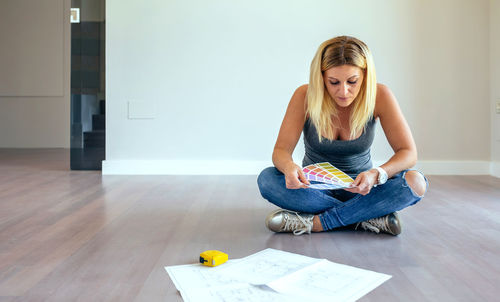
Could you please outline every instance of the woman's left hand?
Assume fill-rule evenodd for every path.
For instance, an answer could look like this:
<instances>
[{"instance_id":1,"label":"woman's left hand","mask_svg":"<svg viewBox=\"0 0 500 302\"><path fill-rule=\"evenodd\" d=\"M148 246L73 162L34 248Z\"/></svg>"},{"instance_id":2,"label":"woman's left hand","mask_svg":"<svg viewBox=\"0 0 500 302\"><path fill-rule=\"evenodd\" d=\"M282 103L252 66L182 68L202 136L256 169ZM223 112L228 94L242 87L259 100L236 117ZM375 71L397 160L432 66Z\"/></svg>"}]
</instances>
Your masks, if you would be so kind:
<instances>
[{"instance_id":1,"label":"woman's left hand","mask_svg":"<svg viewBox=\"0 0 500 302\"><path fill-rule=\"evenodd\" d=\"M378 181L378 171L375 169L370 169L372 170L365 171L359 174L349 188L345 188L344 190L354 193L358 193L362 195L367 195Z\"/></svg>"}]
</instances>

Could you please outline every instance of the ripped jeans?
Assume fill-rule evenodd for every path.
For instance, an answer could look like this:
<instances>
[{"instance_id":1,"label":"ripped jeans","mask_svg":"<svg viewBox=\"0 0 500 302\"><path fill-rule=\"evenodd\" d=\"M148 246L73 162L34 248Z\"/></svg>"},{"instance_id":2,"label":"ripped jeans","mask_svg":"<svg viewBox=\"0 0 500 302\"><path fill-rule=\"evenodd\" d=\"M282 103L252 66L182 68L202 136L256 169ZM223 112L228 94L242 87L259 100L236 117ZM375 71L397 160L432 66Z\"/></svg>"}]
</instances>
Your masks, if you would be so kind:
<instances>
[{"instance_id":1,"label":"ripped jeans","mask_svg":"<svg viewBox=\"0 0 500 302\"><path fill-rule=\"evenodd\" d=\"M285 183L285 176L274 167L268 167L261 172L257 181L262 196L270 202L284 209L299 212L319 215L323 229L328 230L383 216L403 209L416 203L421 200L423 196L418 196L409 186L404 176L408 170L403 171L388 179L386 183L372 188L369 194L364 195L353 193L343 190L292 189L287 189Z\"/></svg>"}]
</instances>

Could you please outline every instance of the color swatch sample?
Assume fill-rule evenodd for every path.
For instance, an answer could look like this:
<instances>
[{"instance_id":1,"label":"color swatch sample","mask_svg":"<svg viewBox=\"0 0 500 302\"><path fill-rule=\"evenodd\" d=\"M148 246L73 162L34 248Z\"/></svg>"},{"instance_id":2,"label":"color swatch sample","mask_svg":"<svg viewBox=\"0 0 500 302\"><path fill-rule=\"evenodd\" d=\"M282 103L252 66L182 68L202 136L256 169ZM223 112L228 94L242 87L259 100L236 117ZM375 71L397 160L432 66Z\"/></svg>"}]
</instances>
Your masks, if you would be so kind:
<instances>
[{"instance_id":1,"label":"color swatch sample","mask_svg":"<svg viewBox=\"0 0 500 302\"><path fill-rule=\"evenodd\" d=\"M319 182L312 184L307 188L318 189L331 189L340 189L350 187L350 186L354 180L348 175L334 166L327 162L326 162L309 165L303 168L303 171L305 175L307 180Z\"/></svg>"}]
</instances>

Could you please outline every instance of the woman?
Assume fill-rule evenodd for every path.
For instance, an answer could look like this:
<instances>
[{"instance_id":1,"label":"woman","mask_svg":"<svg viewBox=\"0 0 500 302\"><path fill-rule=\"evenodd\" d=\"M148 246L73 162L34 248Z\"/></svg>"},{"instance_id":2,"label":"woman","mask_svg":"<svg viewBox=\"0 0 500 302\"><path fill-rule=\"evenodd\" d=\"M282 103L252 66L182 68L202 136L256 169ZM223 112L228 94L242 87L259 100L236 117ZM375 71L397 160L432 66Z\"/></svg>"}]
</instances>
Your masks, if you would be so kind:
<instances>
[{"instance_id":1,"label":"woman","mask_svg":"<svg viewBox=\"0 0 500 302\"><path fill-rule=\"evenodd\" d=\"M416 164L417 150L410 130L394 96L388 87L377 83L372 55L365 43L353 37L341 36L326 41L321 44L312 61L309 84L301 86L293 94L282 123L272 156L274 167L265 168L258 177L258 186L263 197L281 208L269 214L266 220L267 227L274 232L292 232L297 235L305 233L324 231L350 225L378 233L383 232L398 236L401 232L401 222L396 212L420 201L427 189L427 180L420 172L408 169ZM319 190L308 188L309 183L300 166L293 162L292 154L302 132L304 133L305 151L303 166L320 162L329 162L355 179L351 187L343 190ZM375 123L379 120L389 143L394 151L394 155L380 167L372 168L370 149L374 137Z\"/></svg>"}]
</instances>

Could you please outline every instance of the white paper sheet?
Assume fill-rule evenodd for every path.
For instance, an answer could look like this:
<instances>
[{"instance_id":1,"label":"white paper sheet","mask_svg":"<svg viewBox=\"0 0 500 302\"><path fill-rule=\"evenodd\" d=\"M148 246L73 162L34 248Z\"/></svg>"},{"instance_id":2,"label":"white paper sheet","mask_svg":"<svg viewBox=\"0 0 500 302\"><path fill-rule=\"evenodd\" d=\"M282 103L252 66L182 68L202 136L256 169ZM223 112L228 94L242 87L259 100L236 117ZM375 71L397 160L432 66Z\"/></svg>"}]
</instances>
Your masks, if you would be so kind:
<instances>
[{"instance_id":1,"label":"white paper sheet","mask_svg":"<svg viewBox=\"0 0 500 302\"><path fill-rule=\"evenodd\" d=\"M216 273L216 268L206 266L199 264L191 264L189 265L170 266L165 268L177 289L182 292L188 292L197 290L201 288L206 288L232 285L245 284L244 282L222 275ZM229 260L226 264L238 261L236 260Z\"/></svg>"},{"instance_id":2,"label":"white paper sheet","mask_svg":"<svg viewBox=\"0 0 500 302\"><path fill-rule=\"evenodd\" d=\"M329 301L355 301L390 278L391 276L315 258L272 249L267 249L241 259L231 260L219 267L209 267L198 264L165 267L172 280L186 302L223 302L236 301L240 302L283 301L310 301L322 299Z\"/></svg>"},{"instance_id":3,"label":"white paper sheet","mask_svg":"<svg viewBox=\"0 0 500 302\"><path fill-rule=\"evenodd\" d=\"M243 302L265 302L269 301L276 302L304 302L304 299L276 292L271 289L266 287L247 284L238 284L240 285L235 285L212 288L197 289L196 291L180 292L185 302L228 302L232 301Z\"/></svg>"},{"instance_id":4,"label":"white paper sheet","mask_svg":"<svg viewBox=\"0 0 500 302\"><path fill-rule=\"evenodd\" d=\"M342 301L346 302L355 301L363 296L384 282L391 278L391 276L350 266L334 263L327 260L322 260L300 270L266 284L271 288L279 292L310 299L311 301L315 300Z\"/></svg>"},{"instance_id":5,"label":"white paper sheet","mask_svg":"<svg viewBox=\"0 0 500 302\"><path fill-rule=\"evenodd\" d=\"M165 267L166 270L185 302L225 302L229 301L248 302L277 301L290 302L299 301L295 298L285 294L279 293L266 286L255 286L227 276L217 273L219 267L210 267L199 264L191 264L189 265L182 265ZM229 260L225 265L239 261L240 259L235 260Z\"/></svg>"},{"instance_id":6,"label":"white paper sheet","mask_svg":"<svg viewBox=\"0 0 500 302\"><path fill-rule=\"evenodd\" d=\"M308 266L321 260L319 259L269 248L244 258L240 259L240 261L219 267L218 273L227 277L236 279L255 285L262 285L287 275L300 269Z\"/></svg>"}]
</instances>

